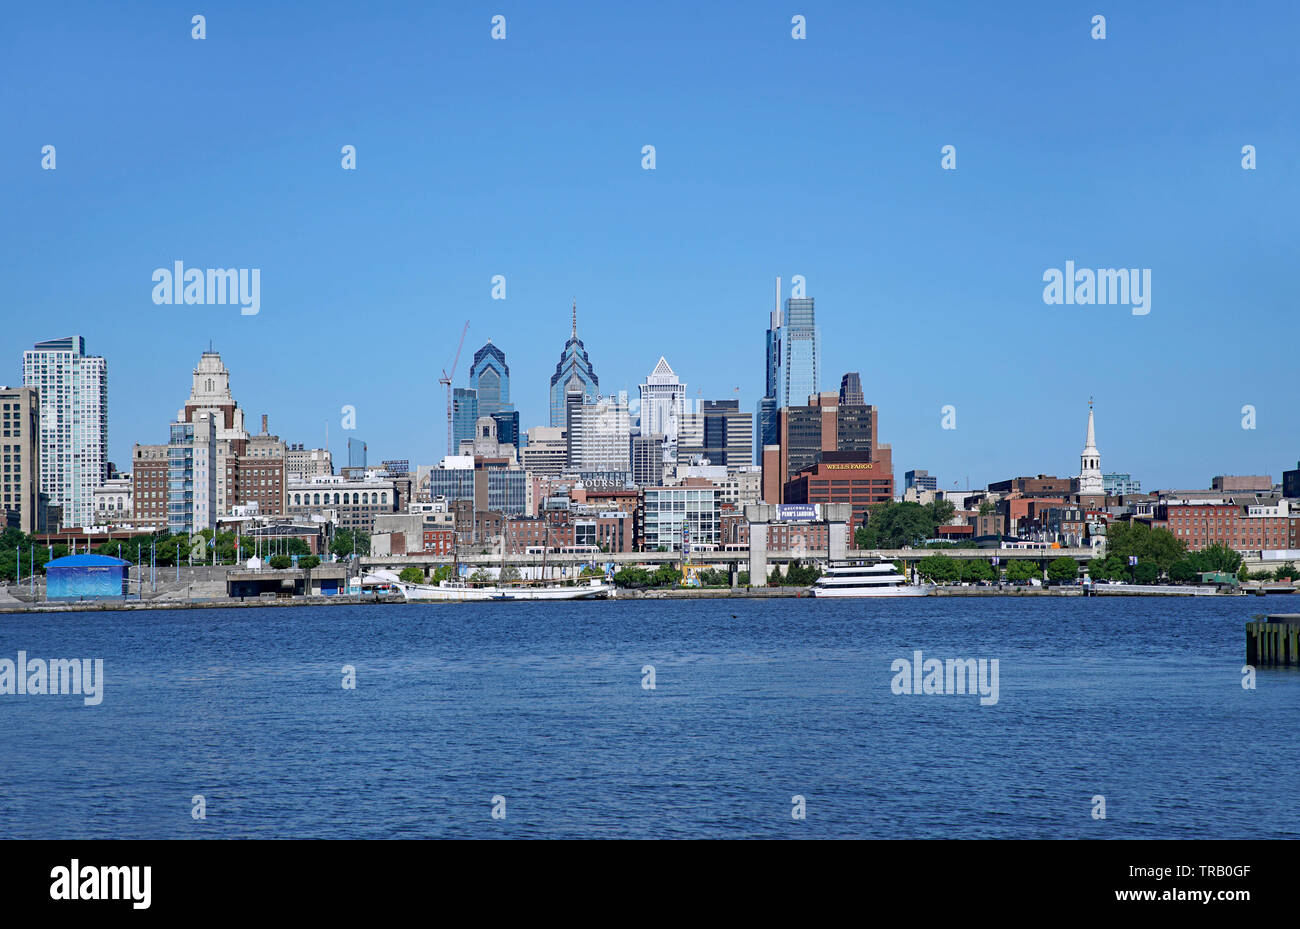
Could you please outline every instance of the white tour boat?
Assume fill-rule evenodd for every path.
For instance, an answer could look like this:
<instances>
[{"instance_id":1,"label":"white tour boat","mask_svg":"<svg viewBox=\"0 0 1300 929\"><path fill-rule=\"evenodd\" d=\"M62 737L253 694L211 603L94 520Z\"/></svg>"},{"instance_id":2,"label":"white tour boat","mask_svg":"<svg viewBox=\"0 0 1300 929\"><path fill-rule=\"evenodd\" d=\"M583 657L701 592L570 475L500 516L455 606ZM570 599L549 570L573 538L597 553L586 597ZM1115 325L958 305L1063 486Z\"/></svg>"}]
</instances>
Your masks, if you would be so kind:
<instances>
[{"instance_id":1,"label":"white tour boat","mask_svg":"<svg viewBox=\"0 0 1300 929\"><path fill-rule=\"evenodd\" d=\"M414 584L398 580L391 585L399 590L407 601L460 601L573 600L604 599L612 595L614 587L597 578L581 584L536 586L514 585L501 586L497 585L469 586L460 581L444 581L437 585Z\"/></svg>"},{"instance_id":2,"label":"white tour boat","mask_svg":"<svg viewBox=\"0 0 1300 929\"><path fill-rule=\"evenodd\" d=\"M908 584L889 560L870 564L842 565L831 565L809 590L810 594L815 597L858 598L865 597L913 597L929 595L934 590L933 586L924 584Z\"/></svg>"}]
</instances>

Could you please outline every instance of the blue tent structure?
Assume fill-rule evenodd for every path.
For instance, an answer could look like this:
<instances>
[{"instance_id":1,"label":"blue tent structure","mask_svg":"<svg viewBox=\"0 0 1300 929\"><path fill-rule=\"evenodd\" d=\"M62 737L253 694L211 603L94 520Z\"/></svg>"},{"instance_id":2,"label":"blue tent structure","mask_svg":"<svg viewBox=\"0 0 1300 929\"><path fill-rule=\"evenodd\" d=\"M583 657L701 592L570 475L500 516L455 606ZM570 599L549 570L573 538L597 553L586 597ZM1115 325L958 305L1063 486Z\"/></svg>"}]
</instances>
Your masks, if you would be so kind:
<instances>
[{"instance_id":1,"label":"blue tent structure","mask_svg":"<svg viewBox=\"0 0 1300 929\"><path fill-rule=\"evenodd\" d=\"M113 557L89 554L78 554L52 560L45 564L47 583L47 599L121 599L127 595L128 585L127 573L129 562Z\"/></svg>"}]
</instances>

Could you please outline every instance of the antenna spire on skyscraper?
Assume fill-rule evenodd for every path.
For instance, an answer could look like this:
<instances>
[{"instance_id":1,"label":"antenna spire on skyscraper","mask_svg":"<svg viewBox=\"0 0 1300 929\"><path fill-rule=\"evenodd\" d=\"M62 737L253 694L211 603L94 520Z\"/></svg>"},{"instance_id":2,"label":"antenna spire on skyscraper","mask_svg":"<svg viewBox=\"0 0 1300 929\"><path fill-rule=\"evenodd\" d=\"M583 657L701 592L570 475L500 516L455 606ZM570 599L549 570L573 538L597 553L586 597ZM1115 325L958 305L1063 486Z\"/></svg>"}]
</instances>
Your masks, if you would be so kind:
<instances>
[{"instance_id":1,"label":"antenna spire on skyscraper","mask_svg":"<svg viewBox=\"0 0 1300 929\"><path fill-rule=\"evenodd\" d=\"M575 341L577 338L577 324L576 301L574 297L572 307L572 337Z\"/></svg>"}]
</instances>

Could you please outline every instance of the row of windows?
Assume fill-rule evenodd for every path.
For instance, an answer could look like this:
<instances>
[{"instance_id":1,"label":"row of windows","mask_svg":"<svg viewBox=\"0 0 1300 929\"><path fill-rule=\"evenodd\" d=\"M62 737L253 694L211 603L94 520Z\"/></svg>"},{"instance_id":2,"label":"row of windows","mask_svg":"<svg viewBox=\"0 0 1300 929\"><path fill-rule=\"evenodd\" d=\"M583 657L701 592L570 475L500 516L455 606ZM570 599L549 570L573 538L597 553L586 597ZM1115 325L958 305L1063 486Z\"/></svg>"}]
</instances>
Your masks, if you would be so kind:
<instances>
[{"instance_id":1,"label":"row of windows","mask_svg":"<svg viewBox=\"0 0 1300 929\"><path fill-rule=\"evenodd\" d=\"M388 492L373 492L351 493L351 501L347 492L342 494L342 501L339 493L335 492L332 496L332 504L347 505L353 505L388 504ZM327 492L323 495L324 499L322 504L322 493L293 494L293 504L301 506L306 505L331 505L331 494Z\"/></svg>"}]
</instances>

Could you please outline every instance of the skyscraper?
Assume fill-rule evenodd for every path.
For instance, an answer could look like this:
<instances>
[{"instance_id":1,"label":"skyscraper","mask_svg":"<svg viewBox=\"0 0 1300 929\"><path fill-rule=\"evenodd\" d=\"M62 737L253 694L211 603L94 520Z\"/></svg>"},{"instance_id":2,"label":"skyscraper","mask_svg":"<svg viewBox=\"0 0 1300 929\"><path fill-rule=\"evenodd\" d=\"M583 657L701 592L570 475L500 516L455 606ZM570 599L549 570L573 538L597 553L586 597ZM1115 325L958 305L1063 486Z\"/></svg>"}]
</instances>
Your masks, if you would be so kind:
<instances>
[{"instance_id":1,"label":"skyscraper","mask_svg":"<svg viewBox=\"0 0 1300 929\"><path fill-rule=\"evenodd\" d=\"M785 316L781 330L782 366L781 375L781 387L778 406L797 406L809 403L809 398L819 392L819 335L815 322L814 298L787 298Z\"/></svg>"},{"instance_id":2,"label":"skyscraper","mask_svg":"<svg viewBox=\"0 0 1300 929\"><path fill-rule=\"evenodd\" d=\"M781 345L782 312L780 307L781 287L779 276L776 280L774 307L769 314L769 328L766 333L765 352L765 388L763 397L759 400L754 430L756 442L755 459L761 459L762 446L775 444L778 440L777 410L779 409L782 360Z\"/></svg>"},{"instance_id":3,"label":"skyscraper","mask_svg":"<svg viewBox=\"0 0 1300 929\"><path fill-rule=\"evenodd\" d=\"M0 437L4 458L4 471L0 477L0 529L16 516L17 529L29 534L45 529L39 469L40 414L38 393L32 387L0 387L0 405L3 416Z\"/></svg>"},{"instance_id":4,"label":"skyscraper","mask_svg":"<svg viewBox=\"0 0 1300 929\"><path fill-rule=\"evenodd\" d=\"M639 385L641 406L640 413L640 432L644 435L658 434L663 436L667 456L675 460L680 420L683 416L686 385L683 384L662 355L644 384Z\"/></svg>"},{"instance_id":5,"label":"skyscraper","mask_svg":"<svg viewBox=\"0 0 1300 929\"><path fill-rule=\"evenodd\" d=\"M476 391L478 416L490 416L499 412L508 412L514 409L510 399L510 374L504 351L489 341L475 353L470 372L470 388Z\"/></svg>"},{"instance_id":6,"label":"skyscraper","mask_svg":"<svg viewBox=\"0 0 1300 929\"><path fill-rule=\"evenodd\" d=\"M595 403L599 393L599 381L593 369L582 341L577 337L576 299L573 304L571 337L566 343L554 374L550 380L550 426L566 427L566 392L570 384L577 384L587 402Z\"/></svg>"},{"instance_id":7,"label":"skyscraper","mask_svg":"<svg viewBox=\"0 0 1300 929\"><path fill-rule=\"evenodd\" d=\"M738 399L717 401L703 400L698 411L685 414L679 435L676 460L679 465L687 465L697 458L704 458L714 465L725 465L730 472L753 464L753 424L751 418L740 410Z\"/></svg>"},{"instance_id":8,"label":"skyscraper","mask_svg":"<svg viewBox=\"0 0 1300 929\"><path fill-rule=\"evenodd\" d=\"M347 441L348 467L351 469L365 469L367 466L367 447L365 442L359 439L349 437Z\"/></svg>"},{"instance_id":9,"label":"skyscraper","mask_svg":"<svg viewBox=\"0 0 1300 929\"><path fill-rule=\"evenodd\" d=\"M855 372L848 372L842 376L839 394L839 403L844 404L864 404L865 400L859 373Z\"/></svg>"},{"instance_id":10,"label":"skyscraper","mask_svg":"<svg viewBox=\"0 0 1300 929\"><path fill-rule=\"evenodd\" d=\"M107 367L104 357L86 355L84 339L78 335L65 338L40 342L24 353L24 386L36 389L39 399L40 421L39 467L40 491L48 495L48 505L62 507L61 525L67 527L90 525L94 520L93 491L107 478Z\"/></svg>"},{"instance_id":11,"label":"skyscraper","mask_svg":"<svg viewBox=\"0 0 1300 929\"><path fill-rule=\"evenodd\" d=\"M453 413L451 454L458 456L461 442L475 438L475 423L479 415L478 398L476 390L469 388L453 388Z\"/></svg>"}]
</instances>

